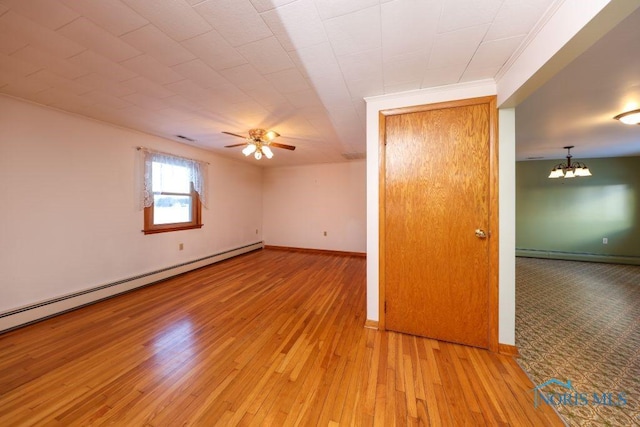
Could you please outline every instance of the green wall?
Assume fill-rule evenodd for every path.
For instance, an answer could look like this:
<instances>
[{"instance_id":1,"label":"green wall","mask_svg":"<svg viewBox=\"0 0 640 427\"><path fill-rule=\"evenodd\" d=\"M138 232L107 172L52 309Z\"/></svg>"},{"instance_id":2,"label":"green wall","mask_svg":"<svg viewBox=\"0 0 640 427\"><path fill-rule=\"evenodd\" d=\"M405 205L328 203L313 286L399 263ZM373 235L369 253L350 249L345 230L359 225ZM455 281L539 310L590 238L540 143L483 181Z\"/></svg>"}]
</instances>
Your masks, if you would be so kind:
<instances>
[{"instance_id":1,"label":"green wall","mask_svg":"<svg viewBox=\"0 0 640 427\"><path fill-rule=\"evenodd\" d=\"M621 157L617 158L584 159L594 176L569 179L551 179L547 178L552 167L561 161L524 161L516 163L516 251L518 255L554 258L640 264L640 157ZM608 244L603 244L604 237L608 238Z\"/></svg>"}]
</instances>

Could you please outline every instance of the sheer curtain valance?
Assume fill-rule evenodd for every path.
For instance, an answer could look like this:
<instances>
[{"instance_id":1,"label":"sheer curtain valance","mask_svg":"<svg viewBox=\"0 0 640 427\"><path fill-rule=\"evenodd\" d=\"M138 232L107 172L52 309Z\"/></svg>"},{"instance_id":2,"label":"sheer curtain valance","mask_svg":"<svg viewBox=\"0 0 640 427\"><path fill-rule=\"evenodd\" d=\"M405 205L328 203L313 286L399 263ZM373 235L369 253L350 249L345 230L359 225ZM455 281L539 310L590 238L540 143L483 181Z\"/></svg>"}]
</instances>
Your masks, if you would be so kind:
<instances>
[{"instance_id":1,"label":"sheer curtain valance","mask_svg":"<svg viewBox=\"0 0 640 427\"><path fill-rule=\"evenodd\" d=\"M138 148L138 157L139 167L142 171L139 194L139 210L152 206L154 202L154 196L164 191L174 191L176 185L188 178L187 182L193 183L194 190L198 195L202 205L207 207L207 179L208 163L173 155L144 148Z\"/></svg>"}]
</instances>

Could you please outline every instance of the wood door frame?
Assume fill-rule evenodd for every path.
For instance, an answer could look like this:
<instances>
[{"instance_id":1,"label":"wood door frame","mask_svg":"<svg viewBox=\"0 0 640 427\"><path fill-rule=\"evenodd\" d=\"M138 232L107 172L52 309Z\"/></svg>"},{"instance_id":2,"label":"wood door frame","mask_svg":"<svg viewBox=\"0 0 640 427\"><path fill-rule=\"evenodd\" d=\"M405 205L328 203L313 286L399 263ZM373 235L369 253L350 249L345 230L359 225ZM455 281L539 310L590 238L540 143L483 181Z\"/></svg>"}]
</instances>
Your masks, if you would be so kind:
<instances>
[{"instance_id":1,"label":"wood door frame","mask_svg":"<svg viewBox=\"0 0 640 427\"><path fill-rule=\"evenodd\" d=\"M379 321L378 326L380 330L386 330L385 312L386 296L386 236L385 232L386 206L385 196L386 190L386 160L385 156L386 122L386 117L403 114L483 104L489 104L489 243L489 259L488 334L489 350L493 352L499 352L499 325L498 321L499 315L499 225L498 210L499 206L498 189L498 113L496 96L481 97L415 106L396 108L379 111L379 141L378 145L379 163Z\"/></svg>"}]
</instances>

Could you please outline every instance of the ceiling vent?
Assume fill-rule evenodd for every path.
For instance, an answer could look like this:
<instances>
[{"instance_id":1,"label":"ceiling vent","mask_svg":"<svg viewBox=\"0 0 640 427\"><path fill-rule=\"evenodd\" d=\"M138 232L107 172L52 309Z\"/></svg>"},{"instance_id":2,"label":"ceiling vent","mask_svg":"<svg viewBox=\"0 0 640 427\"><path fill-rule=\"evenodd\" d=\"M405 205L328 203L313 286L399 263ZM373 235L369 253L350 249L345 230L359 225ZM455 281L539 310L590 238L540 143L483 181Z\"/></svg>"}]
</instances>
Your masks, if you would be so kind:
<instances>
[{"instance_id":1,"label":"ceiling vent","mask_svg":"<svg viewBox=\"0 0 640 427\"><path fill-rule=\"evenodd\" d=\"M365 159L366 157L366 153L362 152L363 153L344 153L342 154L343 158L347 159L348 160L358 160Z\"/></svg>"},{"instance_id":2,"label":"ceiling vent","mask_svg":"<svg viewBox=\"0 0 640 427\"><path fill-rule=\"evenodd\" d=\"M181 135L176 135L177 138L182 140L185 141L191 142L195 142L197 140Z\"/></svg>"}]
</instances>

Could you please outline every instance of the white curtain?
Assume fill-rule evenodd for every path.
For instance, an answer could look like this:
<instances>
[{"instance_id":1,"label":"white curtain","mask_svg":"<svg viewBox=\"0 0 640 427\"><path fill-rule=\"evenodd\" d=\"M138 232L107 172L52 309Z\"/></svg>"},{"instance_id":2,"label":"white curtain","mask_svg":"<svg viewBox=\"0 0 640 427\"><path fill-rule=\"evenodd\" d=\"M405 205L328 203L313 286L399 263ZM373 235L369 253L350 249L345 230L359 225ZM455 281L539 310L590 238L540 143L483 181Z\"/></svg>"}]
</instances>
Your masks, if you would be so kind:
<instances>
[{"instance_id":1,"label":"white curtain","mask_svg":"<svg viewBox=\"0 0 640 427\"><path fill-rule=\"evenodd\" d=\"M198 194L201 204L207 208L207 181L208 163L198 161L151 150L141 147L138 151L138 160L140 173L139 194L138 204L140 209L152 206L154 202L154 186L156 195L161 191L177 191L171 189L172 182L162 182L161 177L166 177L171 175L171 169L187 174L189 182L193 183L194 189ZM156 177L153 176L153 163L156 163ZM163 168L166 169L161 173L157 172ZM183 174L180 178L184 178Z\"/></svg>"}]
</instances>

